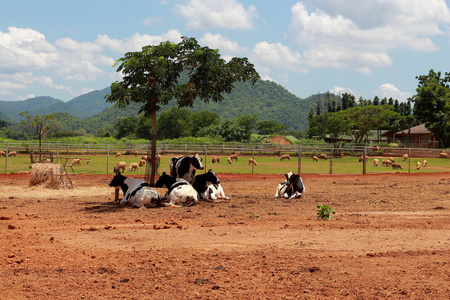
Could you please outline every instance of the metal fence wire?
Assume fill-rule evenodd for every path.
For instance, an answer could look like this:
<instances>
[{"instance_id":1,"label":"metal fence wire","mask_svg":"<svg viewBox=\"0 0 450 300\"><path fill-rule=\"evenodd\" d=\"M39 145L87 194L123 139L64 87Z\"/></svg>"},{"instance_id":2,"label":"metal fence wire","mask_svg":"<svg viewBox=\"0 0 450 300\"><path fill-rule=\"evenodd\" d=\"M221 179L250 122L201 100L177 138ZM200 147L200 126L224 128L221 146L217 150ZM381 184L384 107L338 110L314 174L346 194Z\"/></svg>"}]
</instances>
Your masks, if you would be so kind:
<instances>
[{"instance_id":1,"label":"metal fence wire","mask_svg":"<svg viewBox=\"0 0 450 300\"><path fill-rule=\"evenodd\" d=\"M372 147L356 146L341 148L334 148L330 146L306 145L240 144L205 145L193 144L179 144L158 143L156 150L157 154L163 157L163 162L158 161L158 170L167 170L165 159L176 156L199 154L203 159L206 170L210 167L212 156L220 156L224 161L234 154L246 159L251 159L264 162L257 165L249 163L244 171L240 168L239 172L253 173L279 173L288 168L300 174L314 173L321 174L364 174L376 172L394 172L399 170L384 168L383 160L394 158L402 163L402 172L411 172L415 170L417 161L425 159L439 159L446 155L450 157L450 152L441 149L419 148L410 148ZM0 160L0 168L4 161L4 173L17 172L17 167L12 160L13 155L25 157L30 156L28 164L49 162L58 163L63 156L86 157L92 155L105 157L104 172L108 174L112 172L113 165L119 156L124 160L133 158L140 159L142 155L150 156L151 147L149 143L91 144L44 143L40 149L38 143L0 143L0 151L5 153ZM442 160L439 164L441 168L435 172L445 172L450 171L449 167L450 161ZM229 171L232 167L219 166L214 166L225 172ZM285 160L285 167L281 167L274 162ZM147 163L144 173L148 174L151 166ZM374 168L375 160L379 162L380 168ZM406 154L407 159L403 159ZM245 164L241 162L241 166Z\"/></svg>"}]
</instances>

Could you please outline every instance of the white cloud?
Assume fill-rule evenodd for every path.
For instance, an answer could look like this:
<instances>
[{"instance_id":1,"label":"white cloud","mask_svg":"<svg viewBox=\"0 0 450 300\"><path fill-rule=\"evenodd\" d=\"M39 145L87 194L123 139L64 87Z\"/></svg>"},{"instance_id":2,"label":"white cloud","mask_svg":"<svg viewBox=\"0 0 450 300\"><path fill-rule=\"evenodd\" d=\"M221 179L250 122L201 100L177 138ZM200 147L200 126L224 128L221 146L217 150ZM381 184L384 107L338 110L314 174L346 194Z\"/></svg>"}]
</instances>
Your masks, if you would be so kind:
<instances>
[{"instance_id":1,"label":"white cloud","mask_svg":"<svg viewBox=\"0 0 450 300\"><path fill-rule=\"evenodd\" d=\"M411 94L407 92L401 92L397 87L390 83L384 83L386 84L382 84L374 94L380 98L380 99L385 98L391 98L396 99L405 103L410 96L411 98Z\"/></svg>"},{"instance_id":2,"label":"white cloud","mask_svg":"<svg viewBox=\"0 0 450 300\"><path fill-rule=\"evenodd\" d=\"M300 71L300 66L302 62L302 57L300 53L296 51L291 51L290 48L280 43L276 43L272 44L264 41L255 45L251 53L252 59L260 64L273 67L284 68L289 70L293 70Z\"/></svg>"},{"instance_id":3,"label":"white cloud","mask_svg":"<svg viewBox=\"0 0 450 300\"><path fill-rule=\"evenodd\" d=\"M200 43L206 45L211 48L216 49L218 49L224 52L230 52L234 53L242 51L245 51L245 48L238 46L240 45L236 42L231 41L227 38L221 35L222 34L217 34L205 33L203 37L199 40Z\"/></svg>"},{"instance_id":4,"label":"white cloud","mask_svg":"<svg viewBox=\"0 0 450 300\"><path fill-rule=\"evenodd\" d=\"M341 95L345 93L352 94L350 95L355 95L355 94L352 89L345 87L333 87L329 92L335 95Z\"/></svg>"},{"instance_id":5,"label":"white cloud","mask_svg":"<svg viewBox=\"0 0 450 300\"><path fill-rule=\"evenodd\" d=\"M150 45L156 45L162 43L160 42L169 41L177 43L181 41L182 34L176 29L172 29L161 35L157 36L145 35L147 34L142 35L136 32L131 38L125 38L122 40L116 39L112 39L107 35L98 34L95 43L101 46L124 54L124 53L132 51L140 51L143 46Z\"/></svg>"},{"instance_id":6,"label":"white cloud","mask_svg":"<svg viewBox=\"0 0 450 300\"><path fill-rule=\"evenodd\" d=\"M391 65L393 61L388 54L388 50L393 49L404 48L415 51L436 51L440 48L433 42L432 37L445 34L439 27L450 25L450 12L444 0L432 0L428 1L416 0L353 1L352 1L342 0L305 0L305 2L320 7L310 14L303 3L299 2L291 7L291 24L288 36L293 38L304 50L303 54L306 63L313 67L351 68L365 74L371 74L371 68Z\"/></svg>"},{"instance_id":7,"label":"white cloud","mask_svg":"<svg viewBox=\"0 0 450 300\"><path fill-rule=\"evenodd\" d=\"M20 69L31 69L48 68L58 57L57 49L45 40L45 36L35 30L18 28L14 27L8 27L9 32L4 33L0 31L0 68L4 70L7 69L15 70Z\"/></svg>"},{"instance_id":8,"label":"white cloud","mask_svg":"<svg viewBox=\"0 0 450 300\"><path fill-rule=\"evenodd\" d=\"M35 81L41 84L42 85L50 87L57 90L64 90L68 92L73 95L74 94L73 90L69 87L59 84L55 84L51 78L47 76L43 76L35 78Z\"/></svg>"},{"instance_id":9,"label":"white cloud","mask_svg":"<svg viewBox=\"0 0 450 300\"><path fill-rule=\"evenodd\" d=\"M174 12L181 15L188 20L187 27L191 29L223 28L232 29L249 29L253 28L252 20L256 15L256 7L251 4L247 10L242 4L235 0L224 1L220 0L190 0L188 4L184 5L179 4L174 7Z\"/></svg>"},{"instance_id":10,"label":"white cloud","mask_svg":"<svg viewBox=\"0 0 450 300\"><path fill-rule=\"evenodd\" d=\"M75 52L100 52L104 49L102 47L93 43L89 42L81 42L81 43L69 38L61 38L55 41L55 45L67 50Z\"/></svg>"}]
</instances>

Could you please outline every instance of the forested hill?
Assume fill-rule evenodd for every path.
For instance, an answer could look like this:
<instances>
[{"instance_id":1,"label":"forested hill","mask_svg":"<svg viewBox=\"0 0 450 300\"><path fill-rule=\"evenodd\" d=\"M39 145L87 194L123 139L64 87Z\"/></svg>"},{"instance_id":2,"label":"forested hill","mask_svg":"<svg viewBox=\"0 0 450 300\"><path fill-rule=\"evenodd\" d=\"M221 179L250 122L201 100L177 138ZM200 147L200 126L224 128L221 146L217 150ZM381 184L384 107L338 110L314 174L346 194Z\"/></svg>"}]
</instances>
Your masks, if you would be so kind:
<instances>
[{"instance_id":1,"label":"forested hill","mask_svg":"<svg viewBox=\"0 0 450 300\"><path fill-rule=\"evenodd\" d=\"M104 97L110 92L109 87L99 91L93 91L79 96L67 102L47 96L32 98L20 101L0 101L0 118L9 122L16 122L23 119L20 115L21 112L28 111L30 115L43 115L57 113L68 113L73 116L83 119L90 117L105 110L108 107L113 105L110 103L106 103Z\"/></svg>"},{"instance_id":2,"label":"forested hill","mask_svg":"<svg viewBox=\"0 0 450 300\"><path fill-rule=\"evenodd\" d=\"M195 111L207 110L217 112L222 119L233 119L240 115L257 115L257 121L262 121L273 120L281 124L287 125L293 130L298 131L302 131L308 128L308 124L307 117L311 107L316 105L315 97L310 97L306 99L301 99L291 93L281 86L271 81L267 81L259 80L254 86L249 82L235 84L235 89L229 94L224 94L224 100L221 102L213 102L205 103L202 101L197 101L192 109ZM168 104L169 107L176 106L175 102Z\"/></svg>"},{"instance_id":3,"label":"forested hill","mask_svg":"<svg viewBox=\"0 0 450 300\"><path fill-rule=\"evenodd\" d=\"M281 124L288 125L291 130L302 131L308 128L307 116L311 108L316 106L316 95L305 99L301 99L289 92L283 87L271 81L260 80L254 85L248 82L244 83L237 83L234 90L229 94L224 94L224 100L217 103L213 102L205 103L201 101L197 101L191 110L196 111L207 110L217 112L222 120L235 118L240 115L257 115L257 121L273 120ZM112 127L120 117L133 116L137 114L139 106L133 105L126 109L120 109L112 107L112 103L106 103L104 96L109 93L109 87L99 91L94 91L80 96L66 102L49 97L41 97L18 101L0 101L0 118L11 122L20 120L19 112L28 111L30 115L38 115L49 114L58 112L66 113L83 120L84 126L87 132L95 132L102 127ZM176 106L175 101L171 101L163 110ZM60 117L68 116L61 113Z\"/></svg>"}]
</instances>

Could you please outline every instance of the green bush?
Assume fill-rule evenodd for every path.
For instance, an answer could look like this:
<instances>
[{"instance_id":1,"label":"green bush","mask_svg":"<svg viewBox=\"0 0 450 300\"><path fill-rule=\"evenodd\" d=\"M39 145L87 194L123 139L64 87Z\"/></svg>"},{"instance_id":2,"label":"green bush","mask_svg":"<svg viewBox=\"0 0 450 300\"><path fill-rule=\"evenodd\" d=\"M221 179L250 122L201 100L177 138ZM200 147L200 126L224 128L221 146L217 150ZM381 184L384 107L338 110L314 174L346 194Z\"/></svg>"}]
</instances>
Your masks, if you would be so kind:
<instances>
[{"instance_id":1,"label":"green bush","mask_svg":"<svg viewBox=\"0 0 450 300\"><path fill-rule=\"evenodd\" d=\"M327 220L332 219L332 215L336 213L335 212L330 206L322 204L318 205L317 206L317 215L316 219L321 220Z\"/></svg>"}]
</instances>

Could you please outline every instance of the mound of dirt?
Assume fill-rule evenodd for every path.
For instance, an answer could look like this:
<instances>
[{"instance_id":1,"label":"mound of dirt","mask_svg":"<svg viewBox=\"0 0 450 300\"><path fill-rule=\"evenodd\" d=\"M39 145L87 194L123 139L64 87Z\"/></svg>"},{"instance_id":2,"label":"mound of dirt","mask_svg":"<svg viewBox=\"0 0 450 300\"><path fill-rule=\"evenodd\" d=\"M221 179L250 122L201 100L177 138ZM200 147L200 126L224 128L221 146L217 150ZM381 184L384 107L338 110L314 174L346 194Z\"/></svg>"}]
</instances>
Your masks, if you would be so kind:
<instances>
[{"instance_id":1,"label":"mound of dirt","mask_svg":"<svg viewBox=\"0 0 450 300\"><path fill-rule=\"evenodd\" d=\"M282 136L275 136L267 140L267 142L271 142L275 144L287 145L291 145L291 142L290 142Z\"/></svg>"}]
</instances>

